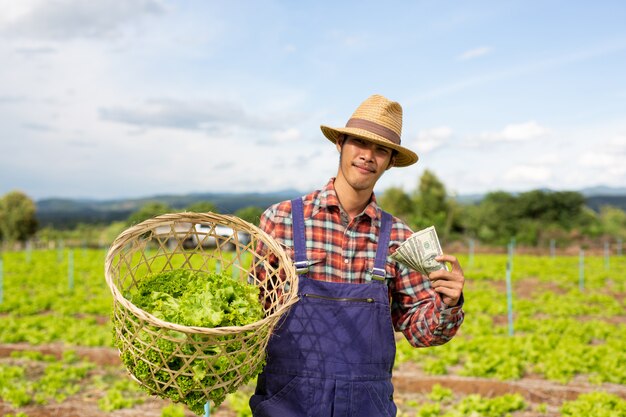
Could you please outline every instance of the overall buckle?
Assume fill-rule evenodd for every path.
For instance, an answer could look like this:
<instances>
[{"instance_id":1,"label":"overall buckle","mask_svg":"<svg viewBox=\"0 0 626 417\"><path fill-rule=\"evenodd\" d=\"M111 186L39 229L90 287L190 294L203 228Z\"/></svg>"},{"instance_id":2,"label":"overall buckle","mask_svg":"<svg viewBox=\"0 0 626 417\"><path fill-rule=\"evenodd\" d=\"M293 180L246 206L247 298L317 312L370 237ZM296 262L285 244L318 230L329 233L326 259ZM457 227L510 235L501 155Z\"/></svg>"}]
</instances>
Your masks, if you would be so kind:
<instances>
[{"instance_id":1,"label":"overall buckle","mask_svg":"<svg viewBox=\"0 0 626 417\"><path fill-rule=\"evenodd\" d=\"M385 269L381 268L378 268L374 267L371 272L372 276L372 279L379 281L384 281L386 276L386 272Z\"/></svg>"},{"instance_id":2,"label":"overall buckle","mask_svg":"<svg viewBox=\"0 0 626 417\"><path fill-rule=\"evenodd\" d=\"M305 273L309 272L310 262L307 260L303 261L294 262L294 264L295 268L298 275L307 274Z\"/></svg>"}]
</instances>

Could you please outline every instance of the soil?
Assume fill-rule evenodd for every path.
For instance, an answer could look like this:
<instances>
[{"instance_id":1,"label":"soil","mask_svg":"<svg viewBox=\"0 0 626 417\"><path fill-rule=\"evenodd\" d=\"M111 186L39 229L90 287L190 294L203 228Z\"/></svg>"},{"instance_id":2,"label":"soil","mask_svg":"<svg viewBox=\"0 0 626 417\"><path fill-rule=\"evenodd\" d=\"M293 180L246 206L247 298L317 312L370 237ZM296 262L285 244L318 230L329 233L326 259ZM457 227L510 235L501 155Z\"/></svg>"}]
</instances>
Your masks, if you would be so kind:
<instances>
[{"instance_id":1,"label":"soil","mask_svg":"<svg viewBox=\"0 0 626 417\"><path fill-rule=\"evenodd\" d=\"M404 363L394 372L395 400L400 408L409 401L421 401L436 383L450 389L457 395L479 394L484 397L491 397L514 393L522 395L530 406L526 411L513 413L512 417L558 417L560 414L558 410L563 401L576 399L580 394L601 390L615 394L626 399L626 386L613 384L594 385L576 381L565 385L535 377L527 378L517 381L500 381L487 379L453 376L430 376L423 374L413 363ZM128 409L105 412L99 409L97 404L101 392L81 392L59 404L37 405L23 407L19 409L30 417L133 417L141 416L150 417L160 417L162 408L170 403L152 396L144 404ZM118 366L120 374L124 372L116 349L108 348L72 347L79 357L101 366ZM37 351L46 355L53 355L60 359L67 348L61 344L51 344L36 346L25 344L0 344L0 358L9 357L13 351ZM211 412L213 417L237 417L226 403ZM18 412L7 404L0 402L0 416ZM547 408L545 412L534 411L541 404ZM193 417L193 413L186 411L186 416Z\"/></svg>"},{"instance_id":2,"label":"soil","mask_svg":"<svg viewBox=\"0 0 626 417\"><path fill-rule=\"evenodd\" d=\"M544 292L552 292L556 294L564 294L567 292L563 287L556 283L541 281L537 278L526 278L522 280L517 280L512 283L512 290L516 297L521 298L532 299L537 294ZM506 282L502 280L494 280L489 282L490 287L491 286L501 293L506 293Z\"/></svg>"}]
</instances>

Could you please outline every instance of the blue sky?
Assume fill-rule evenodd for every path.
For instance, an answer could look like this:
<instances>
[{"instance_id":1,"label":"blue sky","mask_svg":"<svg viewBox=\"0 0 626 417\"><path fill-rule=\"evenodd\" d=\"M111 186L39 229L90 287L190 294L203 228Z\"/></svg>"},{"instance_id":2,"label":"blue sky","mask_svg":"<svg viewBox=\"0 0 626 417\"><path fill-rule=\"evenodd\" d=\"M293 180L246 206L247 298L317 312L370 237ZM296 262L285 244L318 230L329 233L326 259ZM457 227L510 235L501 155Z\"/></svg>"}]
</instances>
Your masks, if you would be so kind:
<instances>
[{"instance_id":1,"label":"blue sky","mask_svg":"<svg viewBox=\"0 0 626 417\"><path fill-rule=\"evenodd\" d=\"M359 103L374 92L400 102L404 108L403 144L419 153L419 163L407 168L393 168L380 179L378 191L394 185L412 192L425 168L435 172L452 194L480 193L497 190L522 191L544 187L568 191L596 185L626 186L626 3L618 1L428 1L354 2L103 0L0 0L0 195L17 188L37 199L48 197L97 198L137 197L164 193L274 191L290 188L308 191L323 185L337 171L338 153L322 135L319 124L343 126Z\"/></svg>"}]
</instances>

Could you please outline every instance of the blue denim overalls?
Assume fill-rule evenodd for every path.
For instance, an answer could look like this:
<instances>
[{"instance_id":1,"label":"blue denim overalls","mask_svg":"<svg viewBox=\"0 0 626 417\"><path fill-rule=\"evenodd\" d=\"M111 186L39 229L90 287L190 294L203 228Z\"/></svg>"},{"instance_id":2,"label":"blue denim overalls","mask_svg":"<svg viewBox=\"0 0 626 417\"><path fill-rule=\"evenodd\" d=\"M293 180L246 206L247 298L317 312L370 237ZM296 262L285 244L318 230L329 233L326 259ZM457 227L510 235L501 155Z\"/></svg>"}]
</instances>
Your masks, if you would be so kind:
<instances>
[{"instance_id":1,"label":"blue denim overalls","mask_svg":"<svg viewBox=\"0 0 626 417\"><path fill-rule=\"evenodd\" d=\"M299 300L278 325L268 344L266 366L259 376L255 393L249 401L254 417L332 417L375 417L396 415L391 374L395 356L395 340L390 314L388 289L385 283L385 265L392 222L391 216L384 211L371 281L365 284L353 284L318 281L303 275L299 277ZM294 199L292 205L294 244L296 267L307 266L302 199Z\"/></svg>"}]
</instances>

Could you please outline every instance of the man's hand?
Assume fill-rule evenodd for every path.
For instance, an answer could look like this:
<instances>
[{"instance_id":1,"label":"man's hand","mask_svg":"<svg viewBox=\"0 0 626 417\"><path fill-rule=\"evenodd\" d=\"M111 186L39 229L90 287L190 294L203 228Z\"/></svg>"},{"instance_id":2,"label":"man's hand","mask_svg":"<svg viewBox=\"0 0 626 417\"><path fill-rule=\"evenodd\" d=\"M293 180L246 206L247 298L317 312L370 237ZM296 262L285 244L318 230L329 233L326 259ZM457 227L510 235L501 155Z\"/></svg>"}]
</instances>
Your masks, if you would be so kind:
<instances>
[{"instance_id":1,"label":"man's hand","mask_svg":"<svg viewBox=\"0 0 626 417\"><path fill-rule=\"evenodd\" d=\"M433 289L441 296L442 300L447 306L452 307L457 305L463 289L465 280L462 269L457 258L451 255L447 255L443 254L434 258L440 262L446 262L451 264L451 272L444 269L438 270L430 273L429 277Z\"/></svg>"}]
</instances>

